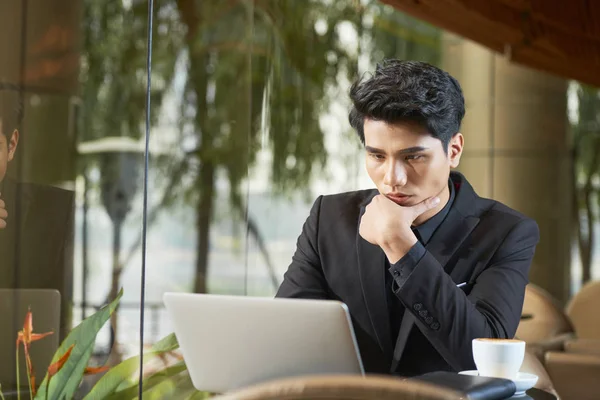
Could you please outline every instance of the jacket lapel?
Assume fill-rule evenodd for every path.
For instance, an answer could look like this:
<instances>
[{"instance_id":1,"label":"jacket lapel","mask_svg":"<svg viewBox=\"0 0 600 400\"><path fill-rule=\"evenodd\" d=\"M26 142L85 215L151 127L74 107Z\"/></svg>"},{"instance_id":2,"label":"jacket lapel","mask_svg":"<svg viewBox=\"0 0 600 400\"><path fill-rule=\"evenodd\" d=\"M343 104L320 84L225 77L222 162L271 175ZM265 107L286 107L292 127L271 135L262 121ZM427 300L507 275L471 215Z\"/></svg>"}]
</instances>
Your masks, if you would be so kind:
<instances>
[{"instance_id":1,"label":"jacket lapel","mask_svg":"<svg viewBox=\"0 0 600 400\"><path fill-rule=\"evenodd\" d=\"M461 277L460 272L464 272L454 268L450 271L448 263L452 257L461 246L479 222L479 216L482 211L478 209L477 196L472 187L460 173L452 172L451 179L455 187L456 194L454 202L447 216L425 247L444 268L446 272L455 280ZM471 268L467 264L465 268Z\"/></svg>"},{"instance_id":2,"label":"jacket lapel","mask_svg":"<svg viewBox=\"0 0 600 400\"><path fill-rule=\"evenodd\" d=\"M425 247L430 254L444 267L446 273L448 273L457 284L462 282L456 282L464 272L464 268L472 268L468 264L461 267L448 270L448 262L479 222L479 218L476 215L476 194L470 185L462 175L454 172L451 176L457 192L454 202L446 217ZM408 339L408 334L415 324L415 318L409 313L405 313L400 329L406 335L399 335L396 342L394 352L396 364L399 361Z\"/></svg>"},{"instance_id":3,"label":"jacket lapel","mask_svg":"<svg viewBox=\"0 0 600 400\"><path fill-rule=\"evenodd\" d=\"M390 335L390 324L386 297L385 278L385 255L381 248L370 243L363 239L359 233L360 222L365 210L365 208L375 194L367 198L361 206L357 228L356 242L358 265L361 285L365 302L369 317L371 321L375 335L384 354L391 356L392 346L392 341Z\"/></svg>"},{"instance_id":4,"label":"jacket lapel","mask_svg":"<svg viewBox=\"0 0 600 400\"><path fill-rule=\"evenodd\" d=\"M454 207L450 211L444 222L440 226L426 247L427 251L432 254L435 259L443 266L446 272L454 279L460 276L455 269L449 270L448 262L479 222L479 218L474 216L463 217Z\"/></svg>"}]
</instances>

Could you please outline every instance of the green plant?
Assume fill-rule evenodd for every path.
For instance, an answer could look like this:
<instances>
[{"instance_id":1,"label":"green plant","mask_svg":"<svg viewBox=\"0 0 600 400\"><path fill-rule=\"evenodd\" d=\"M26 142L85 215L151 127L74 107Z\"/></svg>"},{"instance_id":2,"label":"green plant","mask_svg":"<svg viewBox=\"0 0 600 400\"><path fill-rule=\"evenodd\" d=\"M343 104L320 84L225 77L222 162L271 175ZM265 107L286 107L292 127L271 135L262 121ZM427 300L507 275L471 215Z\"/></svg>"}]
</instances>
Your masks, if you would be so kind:
<instances>
[{"instance_id":1,"label":"green plant","mask_svg":"<svg viewBox=\"0 0 600 400\"><path fill-rule=\"evenodd\" d=\"M29 381L30 400L72 399L80 385L85 375L106 372L98 381L84 399L89 400L109 399L114 400L128 400L137 398L139 389L138 380L140 361L140 356L132 357L111 368L107 367L88 367L98 333L116 309L122 296L122 289L113 301L83 321L73 329L57 349L43 381L36 388L35 377L30 358L31 343L40 340L54 332L33 333L33 313L28 310L22 330L17 334L17 378L19 374L18 359L20 344L23 344ZM151 399L173 398L184 399L202 399L208 397L207 393L199 392L194 388L182 358L173 352L180 347L173 333L158 342L147 352L143 354L144 368L152 371L145 375L142 382L144 398ZM151 363L158 360L163 360L162 368L152 368ZM168 362L166 355L174 355L175 362ZM4 399L0 385L0 400Z\"/></svg>"},{"instance_id":2,"label":"green plant","mask_svg":"<svg viewBox=\"0 0 600 400\"><path fill-rule=\"evenodd\" d=\"M31 343L42 339L45 337L53 334L53 332L49 332L38 334L33 332L33 316L30 308L26 314L22 330L18 332L16 342L16 369L17 387L20 387L19 377L20 379L19 358L19 354L20 344L23 344L25 358L29 385L30 397L31 399L35 393L35 375L30 357L30 353ZM18 396L20 399L20 391Z\"/></svg>"},{"instance_id":3,"label":"green plant","mask_svg":"<svg viewBox=\"0 0 600 400\"><path fill-rule=\"evenodd\" d=\"M175 364L168 364L163 368L150 373L145 376L142 383L144 398L149 399L175 398L180 399L206 399L209 393L199 392L193 387L190 377L184 362L180 358ZM84 400L98 400L102 399L115 400L128 400L138 398L138 382L137 377L139 370L139 356L135 356L124 361L110 369L96 384ZM152 349L144 354L144 366L179 348L175 334L171 334L155 344Z\"/></svg>"},{"instance_id":4,"label":"green plant","mask_svg":"<svg viewBox=\"0 0 600 400\"><path fill-rule=\"evenodd\" d=\"M35 399L46 400L51 400L72 399L79 386L86 371L94 346L98 332L103 327L117 307L123 292L121 290L113 301L88 318L83 321L71 331L59 347L52 360L52 364L58 362L66 353L70 351L69 355L60 369L53 377L47 374L40 386Z\"/></svg>"},{"instance_id":5,"label":"green plant","mask_svg":"<svg viewBox=\"0 0 600 400\"><path fill-rule=\"evenodd\" d=\"M573 214L577 247L582 267L581 285L592 279L592 268L594 264L595 252L594 239L597 235L598 225L600 218L599 208L600 200L600 187L598 183L600 176L600 89L575 82L570 82L569 95L574 104L569 115L573 144L572 149L573 165L571 170L573 189Z\"/></svg>"}]
</instances>

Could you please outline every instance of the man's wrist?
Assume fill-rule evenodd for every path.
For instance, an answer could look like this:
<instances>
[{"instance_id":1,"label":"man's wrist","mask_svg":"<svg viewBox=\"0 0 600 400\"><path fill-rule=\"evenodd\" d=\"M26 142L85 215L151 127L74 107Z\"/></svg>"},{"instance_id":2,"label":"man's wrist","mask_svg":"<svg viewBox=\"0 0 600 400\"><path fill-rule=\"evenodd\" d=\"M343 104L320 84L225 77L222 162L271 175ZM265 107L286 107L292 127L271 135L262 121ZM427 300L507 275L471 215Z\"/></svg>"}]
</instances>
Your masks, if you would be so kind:
<instances>
[{"instance_id":1,"label":"man's wrist","mask_svg":"<svg viewBox=\"0 0 600 400\"><path fill-rule=\"evenodd\" d=\"M404 232L397 237L393 240L388 241L384 243L380 246L384 252L390 264L395 264L407 254L410 250L418 241L418 240L414 233L409 228L408 232Z\"/></svg>"}]
</instances>

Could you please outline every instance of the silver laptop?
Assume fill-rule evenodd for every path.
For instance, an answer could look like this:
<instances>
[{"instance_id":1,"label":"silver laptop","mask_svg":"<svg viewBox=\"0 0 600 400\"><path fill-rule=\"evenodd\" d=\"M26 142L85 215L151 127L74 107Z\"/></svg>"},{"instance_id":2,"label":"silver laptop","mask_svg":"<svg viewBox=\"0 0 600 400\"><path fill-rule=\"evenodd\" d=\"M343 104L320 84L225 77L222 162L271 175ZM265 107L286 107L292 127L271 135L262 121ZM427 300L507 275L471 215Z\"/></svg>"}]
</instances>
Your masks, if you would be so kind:
<instances>
[{"instance_id":1,"label":"silver laptop","mask_svg":"<svg viewBox=\"0 0 600 400\"><path fill-rule=\"evenodd\" d=\"M284 299L174 293L166 293L163 298L194 386L199 390L221 393L272 379L303 375L334 374L364 374L363 368L347 306L339 301Z\"/></svg>"}]
</instances>

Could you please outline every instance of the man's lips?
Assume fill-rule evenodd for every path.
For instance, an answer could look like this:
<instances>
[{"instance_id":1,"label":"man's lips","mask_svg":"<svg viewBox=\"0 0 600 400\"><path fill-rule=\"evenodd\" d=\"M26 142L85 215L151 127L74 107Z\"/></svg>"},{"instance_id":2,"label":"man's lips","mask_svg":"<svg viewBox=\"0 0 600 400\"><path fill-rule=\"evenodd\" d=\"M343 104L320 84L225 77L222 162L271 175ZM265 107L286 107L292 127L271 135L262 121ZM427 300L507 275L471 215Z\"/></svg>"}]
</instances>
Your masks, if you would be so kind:
<instances>
[{"instance_id":1,"label":"man's lips","mask_svg":"<svg viewBox=\"0 0 600 400\"><path fill-rule=\"evenodd\" d=\"M386 197L392 201L396 203L401 205L406 203L412 196L413 195L399 194L387 194Z\"/></svg>"}]
</instances>

